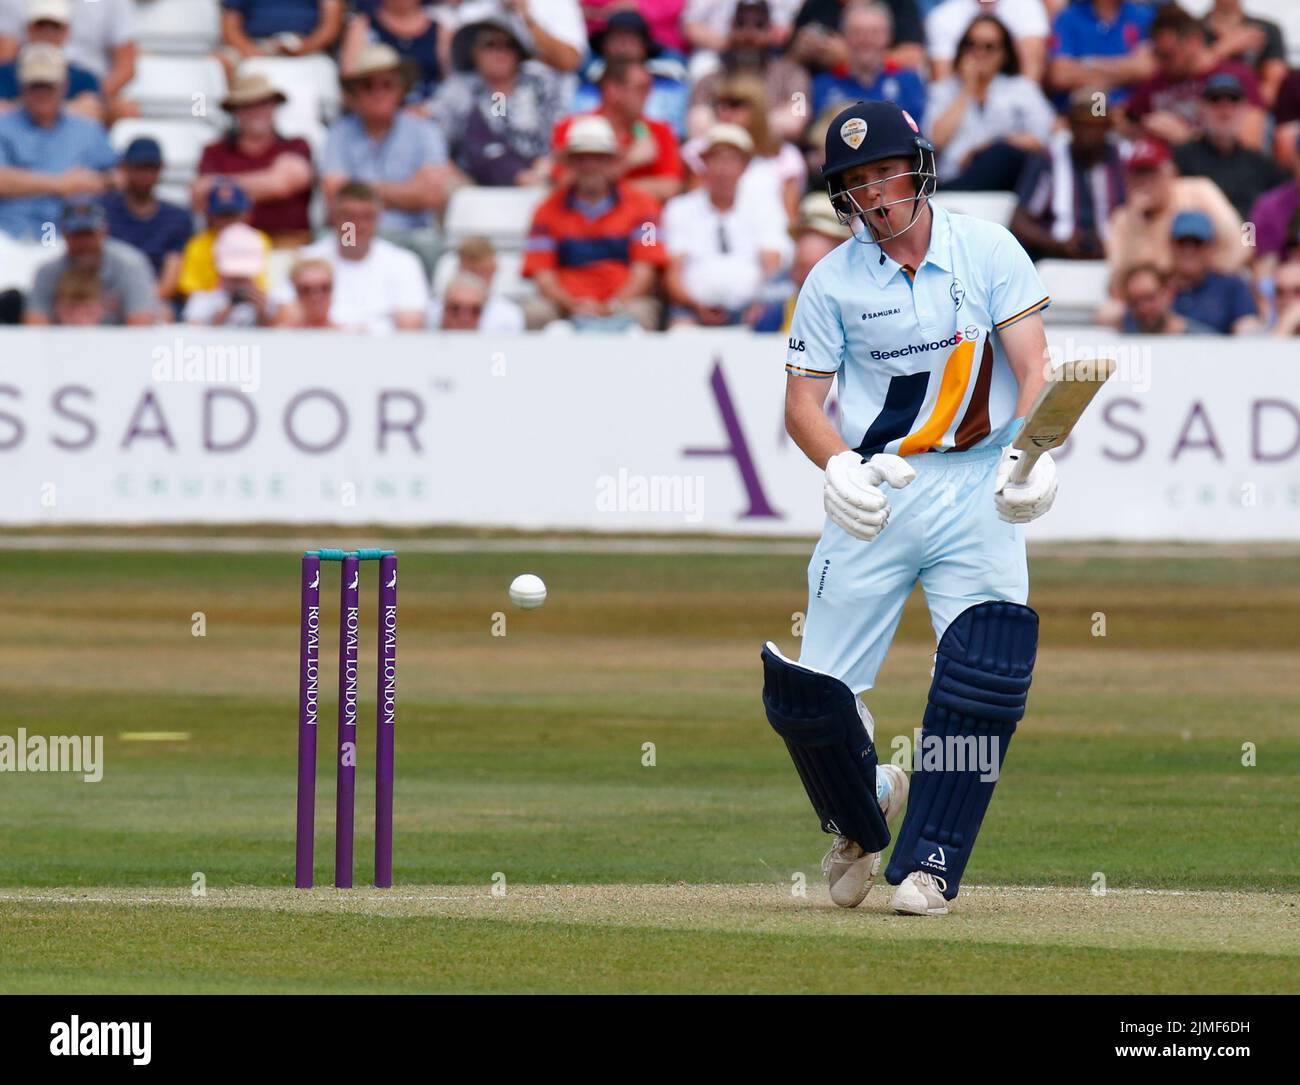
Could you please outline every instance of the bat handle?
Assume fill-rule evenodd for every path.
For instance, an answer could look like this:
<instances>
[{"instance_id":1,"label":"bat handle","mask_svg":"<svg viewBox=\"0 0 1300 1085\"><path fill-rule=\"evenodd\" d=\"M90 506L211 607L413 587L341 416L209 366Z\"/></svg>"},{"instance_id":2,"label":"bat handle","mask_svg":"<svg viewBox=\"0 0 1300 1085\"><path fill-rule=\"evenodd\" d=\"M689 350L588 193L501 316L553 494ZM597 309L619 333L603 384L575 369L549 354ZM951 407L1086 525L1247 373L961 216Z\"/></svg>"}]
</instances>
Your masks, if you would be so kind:
<instances>
[{"instance_id":1,"label":"bat handle","mask_svg":"<svg viewBox=\"0 0 1300 1085\"><path fill-rule=\"evenodd\" d=\"M1025 483L1035 464L1041 455L1041 451L1034 449L1021 450L1021 455L1013 469L1007 484L1019 485Z\"/></svg>"}]
</instances>

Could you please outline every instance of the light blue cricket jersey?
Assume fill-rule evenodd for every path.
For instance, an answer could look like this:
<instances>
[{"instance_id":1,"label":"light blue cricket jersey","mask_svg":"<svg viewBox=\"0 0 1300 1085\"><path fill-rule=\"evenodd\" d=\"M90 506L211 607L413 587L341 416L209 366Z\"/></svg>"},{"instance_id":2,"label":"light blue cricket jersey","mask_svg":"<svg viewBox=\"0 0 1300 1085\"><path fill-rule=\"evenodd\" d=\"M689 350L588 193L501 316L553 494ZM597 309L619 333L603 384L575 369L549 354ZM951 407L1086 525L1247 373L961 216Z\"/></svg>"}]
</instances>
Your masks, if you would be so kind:
<instances>
[{"instance_id":1,"label":"light blue cricket jersey","mask_svg":"<svg viewBox=\"0 0 1300 1085\"><path fill-rule=\"evenodd\" d=\"M1047 307L1051 302L1032 262L1013 234L998 224L945 211L934 205L930 247L914 275L874 245L848 239L817 263L799 293L788 344L786 372L817 377L839 376L840 431L846 442L867 456L881 451L902 455L934 451L960 451L983 445L1010 443L1019 388L998 336L993 333Z\"/></svg>"}]
</instances>

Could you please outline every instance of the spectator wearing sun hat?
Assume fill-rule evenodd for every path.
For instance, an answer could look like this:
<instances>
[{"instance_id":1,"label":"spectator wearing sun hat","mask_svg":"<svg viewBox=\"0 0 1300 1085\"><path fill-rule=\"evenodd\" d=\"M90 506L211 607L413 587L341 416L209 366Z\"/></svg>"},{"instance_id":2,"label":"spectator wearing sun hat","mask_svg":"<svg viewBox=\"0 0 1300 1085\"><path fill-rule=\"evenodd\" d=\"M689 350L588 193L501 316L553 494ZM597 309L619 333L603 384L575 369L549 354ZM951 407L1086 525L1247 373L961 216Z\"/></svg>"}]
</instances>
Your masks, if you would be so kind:
<instances>
[{"instance_id":1,"label":"spectator wearing sun hat","mask_svg":"<svg viewBox=\"0 0 1300 1085\"><path fill-rule=\"evenodd\" d=\"M25 40L29 43L46 43L62 50L67 46L71 24L71 0L28 0L25 12ZM71 112L96 120L102 120L104 109L100 80L93 72L69 59L67 69L66 108ZM20 90L16 60L0 64L0 109L8 108L20 97Z\"/></svg>"},{"instance_id":2,"label":"spectator wearing sun hat","mask_svg":"<svg viewBox=\"0 0 1300 1085\"><path fill-rule=\"evenodd\" d=\"M228 226L237 222L248 224L252 205L240 185L228 178L222 178L214 185L209 193L206 206L206 228L192 237L183 251L177 293L185 295L216 289L220 280L216 267L213 249L216 237ZM264 248L268 251L272 248L270 238L262 233ZM265 279L258 282L265 289Z\"/></svg>"},{"instance_id":3,"label":"spectator wearing sun hat","mask_svg":"<svg viewBox=\"0 0 1300 1085\"><path fill-rule=\"evenodd\" d=\"M314 175L310 145L304 139L283 137L275 128L275 112L287 97L262 73L238 72L225 99L219 104L232 120L230 131L221 139L207 146L202 153L191 195L195 209L201 211L217 178L236 178L251 203L250 224L266 233L279 246L295 247L311 239L309 209Z\"/></svg>"},{"instance_id":4,"label":"spectator wearing sun hat","mask_svg":"<svg viewBox=\"0 0 1300 1085\"><path fill-rule=\"evenodd\" d=\"M667 202L663 213L664 237L670 261L665 274L665 291L670 303L669 328L689 325L722 326L738 324L755 315L750 308L760 301L762 285L775 276L789 259L793 247L785 218L760 205L739 200L740 182L755 151L750 134L738 124L718 123L707 130L700 152L702 185Z\"/></svg>"},{"instance_id":5,"label":"spectator wearing sun hat","mask_svg":"<svg viewBox=\"0 0 1300 1085\"><path fill-rule=\"evenodd\" d=\"M18 78L22 89L20 106L0 116L0 231L21 239L40 239L60 217L62 200L80 196L99 196L109 185L109 172L118 159L98 122L69 113L64 106L68 67L61 51L49 44L28 44L18 55Z\"/></svg>"},{"instance_id":6,"label":"spectator wearing sun hat","mask_svg":"<svg viewBox=\"0 0 1300 1085\"><path fill-rule=\"evenodd\" d=\"M398 53L387 44L376 43L365 46L341 75L347 112L331 125L321 170L323 191L329 201L350 181L364 181L372 187L383 204L378 229L389 237L433 227L435 212L441 210L450 194L456 171L449 165L447 140L436 124L402 107L412 76Z\"/></svg>"},{"instance_id":7,"label":"spectator wearing sun hat","mask_svg":"<svg viewBox=\"0 0 1300 1085\"><path fill-rule=\"evenodd\" d=\"M659 306L653 295L657 271L666 261L666 252L658 237L659 203L640 188L619 178L618 141L611 123L600 114L577 117L566 127L562 155L567 183L557 188L536 209L529 234L522 271L538 288L539 296L524 304L529 328L538 328L557 318L567 318L579 327L610 328L636 323L649 330L658 326Z\"/></svg>"}]
</instances>

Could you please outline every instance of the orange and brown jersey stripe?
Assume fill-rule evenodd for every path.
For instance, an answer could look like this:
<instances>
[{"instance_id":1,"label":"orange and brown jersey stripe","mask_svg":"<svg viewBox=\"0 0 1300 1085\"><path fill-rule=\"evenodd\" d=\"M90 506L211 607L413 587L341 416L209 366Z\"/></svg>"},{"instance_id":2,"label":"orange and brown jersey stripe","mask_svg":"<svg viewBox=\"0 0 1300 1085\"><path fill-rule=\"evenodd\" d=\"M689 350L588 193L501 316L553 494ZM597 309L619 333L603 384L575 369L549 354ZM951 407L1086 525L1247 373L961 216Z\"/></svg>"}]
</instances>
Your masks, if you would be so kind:
<instances>
[{"instance_id":1,"label":"orange and brown jersey stripe","mask_svg":"<svg viewBox=\"0 0 1300 1085\"><path fill-rule=\"evenodd\" d=\"M954 438L954 451L964 451L972 447L991 432L989 405L989 396L993 366L993 354L991 341L986 338L979 368L966 412Z\"/></svg>"},{"instance_id":2,"label":"orange and brown jersey stripe","mask_svg":"<svg viewBox=\"0 0 1300 1085\"><path fill-rule=\"evenodd\" d=\"M1050 297L1044 297L1044 298L1018 313L999 322L994 325L995 329L1001 330L1017 322L1034 313L1046 308L1050 305L1051 301Z\"/></svg>"}]
</instances>

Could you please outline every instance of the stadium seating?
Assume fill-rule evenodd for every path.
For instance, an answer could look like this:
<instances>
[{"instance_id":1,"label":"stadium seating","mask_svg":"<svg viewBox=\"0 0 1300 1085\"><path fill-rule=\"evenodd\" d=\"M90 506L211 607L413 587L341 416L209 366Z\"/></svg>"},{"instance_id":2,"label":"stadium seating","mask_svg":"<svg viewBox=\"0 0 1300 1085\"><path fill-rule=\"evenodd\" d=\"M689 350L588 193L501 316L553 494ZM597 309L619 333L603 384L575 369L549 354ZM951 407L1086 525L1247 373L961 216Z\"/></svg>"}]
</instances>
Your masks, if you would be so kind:
<instances>
[{"instance_id":1,"label":"stadium seating","mask_svg":"<svg viewBox=\"0 0 1300 1085\"><path fill-rule=\"evenodd\" d=\"M49 245L18 241L0 231L0 289L16 288L25 292L29 290L39 267L63 254L64 246L61 240Z\"/></svg>"},{"instance_id":2,"label":"stadium seating","mask_svg":"<svg viewBox=\"0 0 1300 1085\"><path fill-rule=\"evenodd\" d=\"M312 116L317 123L333 121L341 109L341 93L337 65L329 56L316 55L304 57L257 57L244 61L239 70L260 73L289 98L289 116Z\"/></svg>"},{"instance_id":3,"label":"stadium seating","mask_svg":"<svg viewBox=\"0 0 1300 1085\"><path fill-rule=\"evenodd\" d=\"M211 56L185 56L144 53L138 57L135 77L124 90L125 97L138 103L141 116L147 118L176 118L215 117L219 112L219 104L226 91L225 73L220 63Z\"/></svg>"},{"instance_id":4,"label":"stadium seating","mask_svg":"<svg viewBox=\"0 0 1300 1085\"><path fill-rule=\"evenodd\" d=\"M1015 194L1000 192L944 192L941 185L934 202L948 211L994 222L1008 227L1017 204Z\"/></svg>"},{"instance_id":5,"label":"stadium seating","mask_svg":"<svg viewBox=\"0 0 1300 1085\"><path fill-rule=\"evenodd\" d=\"M220 43L220 0L137 0L137 43L142 52L182 55L204 55L209 53Z\"/></svg>"},{"instance_id":6,"label":"stadium seating","mask_svg":"<svg viewBox=\"0 0 1300 1085\"><path fill-rule=\"evenodd\" d=\"M1106 261L1040 260L1037 266L1042 281L1052 299L1052 306L1044 313L1045 322L1057 324L1091 324L1098 307L1107 297L1109 282L1109 270Z\"/></svg>"},{"instance_id":7,"label":"stadium seating","mask_svg":"<svg viewBox=\"0 0 1300 1085\"><path fill-rule=\"evenodd\" d=\"M445 229L449 247L454 247L466 237L480 235L488 237L498 249L520 250L528 233L535 208L547 194L546 188L537 187L503 188L466 186L458 189L453 193L446 212Z\"/></svg>"}]
</instances>

